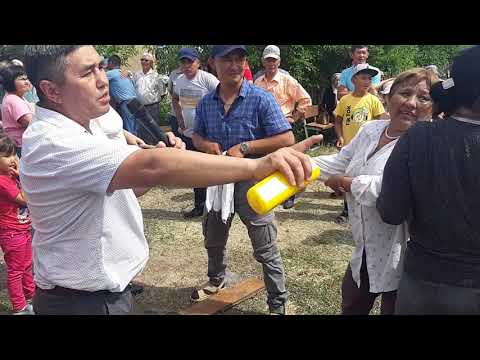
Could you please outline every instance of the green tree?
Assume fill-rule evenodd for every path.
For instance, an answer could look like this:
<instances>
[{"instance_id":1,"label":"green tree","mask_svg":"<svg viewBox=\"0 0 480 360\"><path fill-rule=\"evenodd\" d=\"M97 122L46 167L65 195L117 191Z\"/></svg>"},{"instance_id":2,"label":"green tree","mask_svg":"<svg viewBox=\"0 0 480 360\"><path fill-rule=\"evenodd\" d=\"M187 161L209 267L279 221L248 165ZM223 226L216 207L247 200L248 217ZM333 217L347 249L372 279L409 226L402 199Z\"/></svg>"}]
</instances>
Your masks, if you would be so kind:
<instances>
[{"instance_id":1,"label":"green tree","mask_svg":"<svg viewBox=\"0 0 480 360\"><path fill-rule=\"evenodd\" d=\"M101 56L108 57L114 54L118 55L122 59L122 63L128 67L128 59L133 56L135 56L138 52L138 48L134 45L95 45L96 50Z\"/></svg>"}]
</instances>

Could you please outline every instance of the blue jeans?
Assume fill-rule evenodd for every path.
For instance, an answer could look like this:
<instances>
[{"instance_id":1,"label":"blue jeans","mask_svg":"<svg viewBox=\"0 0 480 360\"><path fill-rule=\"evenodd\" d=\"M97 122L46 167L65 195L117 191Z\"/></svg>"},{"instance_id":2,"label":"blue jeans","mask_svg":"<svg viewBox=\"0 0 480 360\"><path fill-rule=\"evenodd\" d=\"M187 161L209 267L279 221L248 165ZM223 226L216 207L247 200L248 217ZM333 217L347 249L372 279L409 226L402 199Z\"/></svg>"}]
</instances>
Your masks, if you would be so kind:
<instances>
[{"instance_id":1,"label":"blue jeans","mask_svg":"<svg viewBox=\"0 0 480 360\"><path fill-rule=\"evenodd\" d=\"M130 111L127 106L129 100L125 100L127 101L122 101L119 105L119 111L123 121L123 128L129 132L136 136L138 132L138 126L137 121L135 117Z\"/></svg>"}]
</instances>

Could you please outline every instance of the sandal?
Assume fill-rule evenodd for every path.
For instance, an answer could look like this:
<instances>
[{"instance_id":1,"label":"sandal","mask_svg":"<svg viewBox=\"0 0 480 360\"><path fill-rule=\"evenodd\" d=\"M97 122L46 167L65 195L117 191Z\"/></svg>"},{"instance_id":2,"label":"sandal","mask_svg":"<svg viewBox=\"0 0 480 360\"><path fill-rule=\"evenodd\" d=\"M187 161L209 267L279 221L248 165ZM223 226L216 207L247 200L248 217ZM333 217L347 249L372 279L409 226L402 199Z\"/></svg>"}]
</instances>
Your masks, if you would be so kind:
<instances>
[{"instance_id":1,"label":"sandal","mask_svg":"<svg viewBox=\"0 0 480 360\"><path fill-rule=\"evenodd\" d=\"M209 281L203 284L192 292L190 299L193 302L200 302L205 300L211 296L218 293L218 292L226 287L226 281L224 278L221 283L217 286L218 285L215 285Z\"/></svg>"}]
</instances>

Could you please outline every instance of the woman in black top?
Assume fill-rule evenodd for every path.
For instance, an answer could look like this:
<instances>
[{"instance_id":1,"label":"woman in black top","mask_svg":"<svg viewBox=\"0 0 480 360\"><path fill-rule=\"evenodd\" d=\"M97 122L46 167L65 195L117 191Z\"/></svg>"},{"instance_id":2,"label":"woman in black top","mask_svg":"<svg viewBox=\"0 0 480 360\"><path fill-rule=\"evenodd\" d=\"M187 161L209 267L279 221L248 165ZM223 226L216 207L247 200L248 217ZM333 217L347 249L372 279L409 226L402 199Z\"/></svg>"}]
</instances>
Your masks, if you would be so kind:
<instances>
[{"instance_id":1,"label":"woman in black top","mask_svg":"<svg viewBox=\"0 0 480 360\"><path fill-rule=\"evenodd\" d=\"M475 46L460 53L454 60L451 70L451 79L435 84L431 90L433 101L440 110L450 115L443 121L418 123L400 138L385 167L381 194L377 201L377 207L383 220L387 223L396 225L409 220L410 240L407 247L404 271L397 294L396 314L480 314L480 222L477 217L480 212L480 65L480 46Z\"/></svg>"}]
</instances>

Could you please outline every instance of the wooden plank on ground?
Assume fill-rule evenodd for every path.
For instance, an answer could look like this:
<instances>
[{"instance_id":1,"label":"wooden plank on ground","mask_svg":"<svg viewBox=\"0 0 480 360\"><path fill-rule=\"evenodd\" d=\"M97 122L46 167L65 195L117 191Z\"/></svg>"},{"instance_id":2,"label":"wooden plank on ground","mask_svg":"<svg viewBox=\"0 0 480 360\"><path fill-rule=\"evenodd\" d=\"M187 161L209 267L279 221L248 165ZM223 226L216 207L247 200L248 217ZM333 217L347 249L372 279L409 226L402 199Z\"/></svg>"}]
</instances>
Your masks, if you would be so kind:
<instances>
[{"instance_id":1,"label":"wooden plank on ground","mask_svg":"<svg viewBox=\"0 0 480 360\"><path fill-rule=\"evenodd\" d=\"M265 288L264 282L256 278L251 278L237 284L231 288L227 288L199 303L196 303L178 313L182 315L212 315L219 312L224 311L254 296Z\"/></svg>"}]
</instances>

